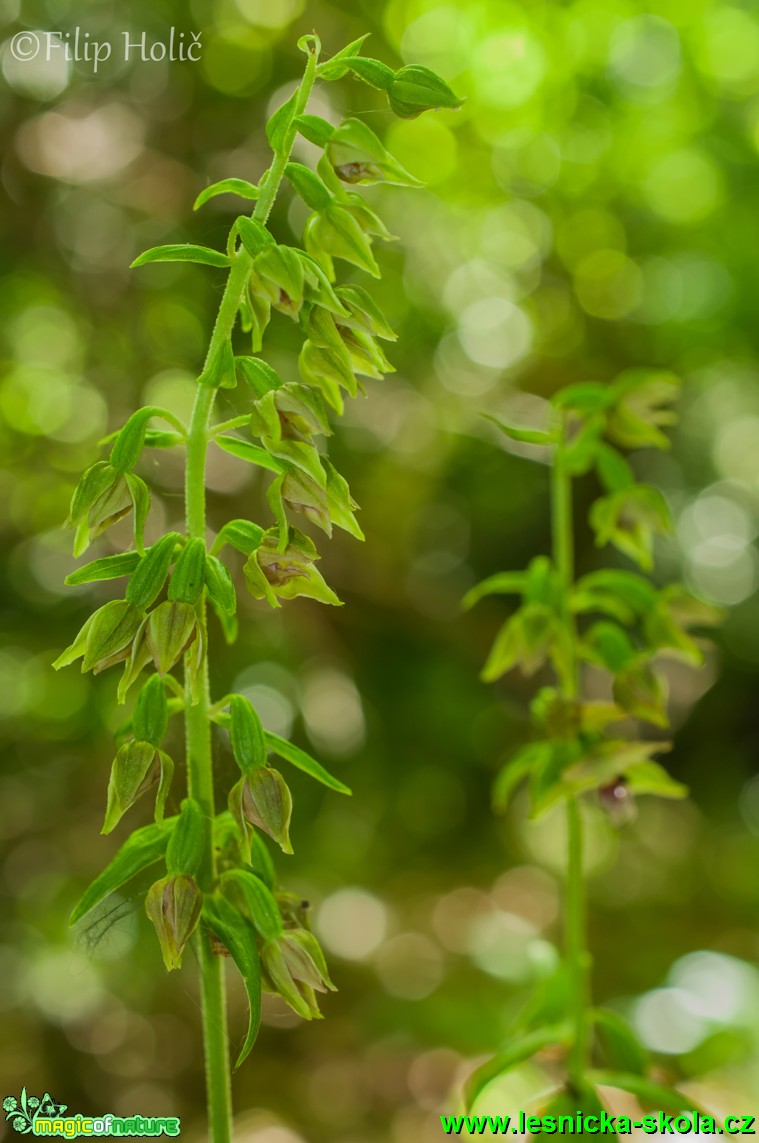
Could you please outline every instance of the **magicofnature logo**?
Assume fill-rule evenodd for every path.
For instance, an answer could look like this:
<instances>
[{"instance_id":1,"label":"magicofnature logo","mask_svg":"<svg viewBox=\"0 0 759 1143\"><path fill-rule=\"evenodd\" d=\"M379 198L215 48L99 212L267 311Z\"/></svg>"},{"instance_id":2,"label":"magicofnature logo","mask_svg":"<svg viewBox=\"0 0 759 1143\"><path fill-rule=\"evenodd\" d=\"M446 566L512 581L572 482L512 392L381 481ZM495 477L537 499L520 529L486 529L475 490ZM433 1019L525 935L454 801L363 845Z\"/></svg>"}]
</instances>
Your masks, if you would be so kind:
<instances>
[{"instance_id":1,"label":"magicofnature logo","mask_svg":"<svg viewBox=\"0 0 759 1143\"><path fill-rule=\"evenodd\" d=\"M53 1099L48 1092L41 1097L29 1096L24 1086L19 1099L9 1095L3 1099L3 1109L6 1114L6 1122L10 1121L12 1128L19 1133L33 1133L35 1123L39 1117L55 1119L59 1118L68 1106Z\"/></svg>"},{"instance_id":2,"label":"magicofnature logo","mask_svg":"<svg viewBox=\"0 0 759 1143\"><path fill-rule=\"evenodd\" d=\"M63 1116L68 1106L55 1100L47 1093L41 1097L29 1096L24 1086L19 1098L8 1096L3 1099L3 1109L13 1129L22 1134L51 1135L69 1138L99 1136L155 1137L163 1135L173 1137L180 1135L180 1119L176 1117L146 1117L138 1114L126 1117L118 1117L110 1113L97 1118L80 1114L72 1116Z\"/></svg>"}]
</instances>

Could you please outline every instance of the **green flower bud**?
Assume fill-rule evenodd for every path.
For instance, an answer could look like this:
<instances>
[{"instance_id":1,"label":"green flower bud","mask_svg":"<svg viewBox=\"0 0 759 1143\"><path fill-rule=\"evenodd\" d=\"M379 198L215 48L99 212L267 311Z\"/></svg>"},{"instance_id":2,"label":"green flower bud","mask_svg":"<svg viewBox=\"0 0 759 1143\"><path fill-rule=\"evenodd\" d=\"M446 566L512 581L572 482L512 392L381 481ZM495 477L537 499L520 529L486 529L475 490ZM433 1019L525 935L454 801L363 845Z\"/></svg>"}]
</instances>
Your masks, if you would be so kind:
<instances>
[{"instance_id":1,"label":"green flower bud","mask_svg":"<svg viewBox=\"0 0 759 1143\"><path fill-rule=\"evenodd\" d=\"M426 110L442 108L459 109L463 103L440 77L428 68L418 65L408 65L397 71L387 92L391 109L400 118L415 118Z\"/></svg>"},{"instance_id":2,"label":"green flower bud","mask_svg":"<svg viewBox=\"0 0 759 1143\"><path fill-rule=\"evenodd\" d=\"M156 802L155 820L160 823L163 819L165 804L173 775L174 764L170 757L147 741L131 741L123 745L118 751L112 766L108 789L106 814L101 833L108 834L113 830L127 810L160 778Z\"/></svg>"},{"instance_id":3,"label":"green flower bud","mask_svg":"<svg viewBox=\"0 0 759 1143\"><path fill-rule=\"evenodd\" d=\"M183 950L199 923L202 906L202 895L193 877L180 874L169 876L153 884L146 897L146 911L156 930L166 968L170 971L180 967Z\"/></svg>"},{"instance_id":4,"label":"green flower bud","mask_svg":"<svg viewBox=\"0 0 759 1143\"><path fill-rule=\"evenodd\" d=\"M196 538L189 541L178 558L169 584L168 600L193 605L197 604L204 586L206 561L206 548L203 540Z\"/></svg>"},{"instance_id":5,"label":"green flower bud","mask_svg":"<svg viewBox=\"0 0 759 1143\"><path fill-rule=\"evenodd\" d=\"M347 326L361 332L387 340L396 341L397 337L381 310L368 292L359 286L351 285L339 287L336 292L341 304L345 307L348 316L340 320L341 327Z\"/></svg>"},{"instance_id":6,"label":"green flower bud","mask_svg":"<svg viewBox=\"0 0 759 1143\"><path fill-rule=\"evenodd\" d=\"M133 717L133 728L137 739L150 743L156 747L160 746L168 728L168 704L164 684L160 677L154 673L143 686L138 696Z\"/></svg>"},{"instance_id":7,"label":"green flower bud","mask_svg":"<svg viewBox=\"0 0 759 1143\"><path fill-rule=\"evenodd\" d=\"M194 607L188 603L167 599L149 614L145 635L147 647L159 674L163 676L171 670L198 636L198 618Z\"/></svg>"},{"instance_id":8,"label":"green flower bud","mask_svg":"<svg viewBox=\"0 0 759 1143\"><path fill-rule=\"evenodd\" d=\"M653 534L664 535L671 531L671 518L668 506L662 494L656 489L647 485L635 484L609 496L598 499L592 506L589 519L596 536L596 545L601 546L610 543L639 564L644 570L650 570L653 565Z\"/></svg>"},{"instance_id":9,"label":"green flower bud","mask_svg":"<svg viewBox=\"0 0 759 1143\"><path fill-rule=\"evenodd\" d=\"M370 241L354 217L346 207L333 203L322 211L312 214L307 221L304 231L304 241L307 251L320 261L330 276L334 276L333 258L339 258L363 269L377 278L381 275L372 251Z\"/></svg>"},{"instance_id":10,"label":"green flower bud","mask_svg":"<svg viewBox=\"0 0 759 1143\"><path fill-rule=\"evenodd\" d=\"M153 416L160 415L163 411L151 406L140 409L131 415L117 435L110 454L110 463L120 472L124 473L134 468L140 458L145 442L148 423Z\"/></svg>"},{"instance_id":11,"label":"green flower bud","mask_svg":"<svg viewBox=\"0 0 759 1143\"><path fill-rule=\"evenodd\" d=\"M260 286L267 295L273 306L290 317L297 318L303 302L304 292L304 273L302 261L295 250L287 246L269 245L258 254L254 261L254 271Z\"/></svg>"},{"instance_id":12,"label":"green flower bud","mask_svg":"<svg viewBox=\"0 0 759 1143\"><path fill-rule=\"evenodd\" d=\"M362 376L381 378L386 374L395 371L394 366L390 363L377 343L371 335L346 327L340 326L340 332L344 343L350 355L351 365L354 372Z\"/></svg>"},{"instance_id":13,"label":"green flower bud","mask_svg":"<svg viewBox=\"0 0 759 1143\"><path fill-rule=\"evenodd\" d=\"M284 852L292 855L293 851L289 837L289 828L292 811L292 797L284 778L277 770L267 766L263 766L253 770L245 776L242 787L242 811L245 818L250 824L261 829L277 843Z\"/></svg>"},{"instance_id":14,"label":"green flower bud","mask_svg":"<svg viewBox=\"0 0 759 1143\"><path fill-rule=\"evenodd\" d=\"M250 387L253 391L257 400L268 394L272 390L280 388L283 384L282 379L273 367L260 358L253 356L239 356L235 359L237 368L242 378Z\"/></svg>"},{"instance_id":15,"label":"green flower bud","mask_svg":"<svg viewBox=\"0 0 759 1143\"><path fill-rule=\"evenodd\" d=\"M229 705L231 722L230 733L232 748L235 759L243 774L265 765L267 758L267 747L264 729L259 716L248 699L241 695L236 694L231 696Z\"/></svg>"},{"instance_id":16,"label":"green flower bud","mask_svg":"<svg viewBox=\"0 0 759 1143\"><path fill-rule=\"evenodd\" d=\"M323 992L337 990L330 978L325 958L317 940L309 931L301 929L287 931L279 937L278 943L291 976L297 981L301 981L317 991Z\"/></svg>"},{"instance_id":17,"label":"green flower bud","mask_svg":"<svg viewBox=\"0 0 759 1143\"><path fill-rule=\"evenodd\" d=\"M326 490L304 473L292 467L286 474L282 483L282 499L290 509L301 513L330 536L332 532L332 523L328 511Z\"/></svg>"},{"instance_id":18,"label":"green flower bud","mask_svg":"<svg viewBox=\"0 0 759 1143\"><path fill-rule=\"evenodd\" d=\"M263 224L256 220L246 216L242 216L235 221L237 229L244 246L253 259L267 247L275 244L275 240L272 235Z\"/></svg>"},{"instance_id":19,"label":"green flower bud","mask_svg":"<svg viewBox=\"0 0 759 1143\"><path fill-rule=\"evenodd\" d=\"M100 460L88 468L83 474L73 494L70 505L69 515L66 522L66 526L75 527L81 523L101 497L108 492L112 485L117 482L120 474L108 463Z\"/></svg>"},{"instance_id":20,"label":"green flower bud","mask_svg":"<svg viewBox=\"0 0 759 1143\"><path fill-rule=\"evenodd\" d=\"M359 539L364 538L353 513L357 506L351 496L346 482L327 460L322 462L326 477L326 487L299 469L291 468L282 476L279 487L281 499L291 510L300 512L328 534L332 534L332 523Z\"/></svg>"},{"instance_id":21,"label":"green flower bud","mask_svg":"<svg viewBox=\"0 0 759 1143\"><path fill-rule=\"evenodd\" d=\"M375 211L368 206L362 195L356 192L346 192L346 200L343 204L358 223L361 228L367 235L377 237L385 241L396 241L397 237L390 232Z\"/></svg>"},{"instance_id":22,"label":"green flower bud","mask_svg":"<svg viewBox=\"0 0 759 1143\"><path fill-rule=\"evenodd\" d=\"M74 555L81 555L93 540L126 515L132 509L133 499L129 484L122 473L107 462L98 462L85 471L73 495L66 526L76 528Z\"/></svg>"},{"instance_id":23,"label":"green flower bud","mask_svg":"<svg viewBox=\"0 0 759 1143\"><path fill-rule=\"evenodd\" d=\"M166 863L169 874L174 875L180 874L190 876L196 874L201 864L206 846L206 825L204 813L199 803L190 797L182 801L180 814L172 833L166 852Z\"/></svg>"},{"instance_id":24,"label":"green flower bud","mask_svg":"<svg viewBox=\"0 0 759 1143\"><path fill-rule=\"evenodd\" d=\"M124 665L124 670L117 689L118 704L123 704L130 688L139 677L143 670L151 661L151 655L144 636L148 621L146 616L132 644L131 651Z\"/></svg>"},{"instance_id":25,"label":"green flower bud","mask_svg":"<svg viewBox=\"0 0 759 1143\"><path fill-rule=\"evenodd\" d=\"M215 556L209 555L206 557L205 574L205 584L208 594L209 601L223 622L225 617L233 621L237 605L236 589L231 575L225 564Z\"/></svg>"},{"instance_id":26,"label":"green flower bud","mask_svg":"<svg viewBox=\"0 0 759 1143\"><path fill-rule=\"evenodd\" d=\"M143 622L144 616L141 610L125 600L111 601L100 608L87 620L74 641L53 664L55 669L68 665L83 657L82 672L91 670L96 674L110 666L128 658L134 640Z\"/></svg>"},{"instance_id":27,"label":"green flower bud","mask_svg":"<svg viewBox=\"0 0 759 1143\"><path fill-rule=\"evenodd\" d=\"M629 449L652 447L667 449L671 446L668 437L661 430L674 424L677 419L676 413L667 407L677 398L680 384L677 378L667 373L651 373L641 370L631 370L620 377L611 387L610 392L616 395L616 401L608 414L607 431L609 439Z\"/></svg>"},{"instance_id":28,"label":"green flower bud","mask_svg":"<svg viewBox=\"0 0 759 1143\"><path fill-rule=\"evenodd\" d=\"M241 323L243 330L251 334L251 349L254 354L260 352L263 345L263 337L271 317L271 299L260 284L258 277L252 272L246 285L245 296L241 305Z\"/></svg>"},{"instance_id":29,"label":"green flower bud","mask_svg":"<svg viewBox=\"0 0 759 1143\"><path fill-rule=\"evenodd\" d=\"M296 982L286 960L280 945L277 941L264 942L261 951L261 962L265 981L271 991L281 997L298 1015L307 1020L321 1017L310 986L303 982Z\"/></svg>"},{"instance_id":30,"label":"green flower bud","mask_svg":"<svg viewBox=\"0 0 759 1143\"><path fill-rule=\"evenodd\" d=\"M342 386L354 397L357 392L357 382L350 363L350 356L342 351L338 352L332 349L317 345L308 338L303 344L298 360L300 377L306 386L319 389L327 403L341 416L344 410L344 403L341 391Z\"/></svg>"},{"instance_id":31,"label":"green flower bud","mask_svg":"<svg viewBox=\"0 0 759 1143\"><path fill-rule=\"evenodd\" d=\"M326 408L321 395L296 382L290 382L278 389L269 392L255 403L251 416L251 429L254 434L267 437L276 443L284 437L294 439L309 438L317 434L332 435Z\"/></svg>"},{"instance_id":32,"label":"green flower bud","mask_svg":"<svg viewBox=\"0 0 759 1143\"><path fill-rule=\"evenodd\" d=\"M143 609L149 608L162 591L177 545L182 539L179 533L171 532L164 536L151 546L141 559L131 577L125 595L128 601Z\"/></svg>"},{"instance_id":33,"label":"green flower bud","mask_svg":"<svg viewBox=\"0 0 759 1143\"><path fill-rule=\"evenodd\" d=\"M101 832L107 834L113 829L126 811L148 787L155 778L154 762L157 762L157 751L150 743L139 741L131 741L120 747L112 766L108 789L107 806L104 824Z\"/></svg>"}]
</instances>

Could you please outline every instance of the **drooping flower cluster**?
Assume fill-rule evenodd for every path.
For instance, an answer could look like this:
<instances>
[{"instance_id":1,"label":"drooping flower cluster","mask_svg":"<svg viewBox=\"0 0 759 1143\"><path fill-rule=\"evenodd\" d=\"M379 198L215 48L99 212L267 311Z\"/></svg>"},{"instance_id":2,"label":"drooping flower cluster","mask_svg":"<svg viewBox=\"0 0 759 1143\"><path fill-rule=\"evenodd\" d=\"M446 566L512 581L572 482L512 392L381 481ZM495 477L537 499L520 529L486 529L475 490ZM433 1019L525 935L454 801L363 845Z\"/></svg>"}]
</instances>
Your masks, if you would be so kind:
<instances>
[{"instance_id":1,"label":"drooping flower cluster","mask_svg":"<svg viewBox=\"0 0 759 1143\"><path fill-rule=\"evenodd\" d=\"M671 375L635 370L607 385L596 383L570 385L552 398L552 423L545 429L515 427L490 417L508 438L544 448L551 467L553 546L551 556L536 556L524 572L497 572L471 590L464 601L467 607L492 594L514 594L521 603L498 631L481 677L494 682L516 667L529 676L549 667L556 681L540 688L531 703L531 740L513 752L496 777L493 793L494 808L503 811L520 783L528 782L531 817L536 818L560 804L566 806L569 843L565 959L516 1021L503 1052L476 1069L465 1085L470 1107L489 1083L546 1047L567 1052L566 1082L540 1110L555 1115L570 1107L594 1114L603 1111L598 1084L622 1088L663 1107L674 1097L649 1076L646 1052L619 1013L589 1006L587 975L588 958L583 946L582 866L582 823L577 802L591 792L612 824L620 827L635 818L637 795L683 798L688 792L655 758L672 743L639 735L635 719L665 730L669 725L666 682L658 663L668 656L698 667L704 656L692 629L712 625L719 615L677 584L659 588L644 575L623 566L598 568L576 578L574 564L572 482L592 473L603 488L588 517L599 549L609 544L644 571L651 571L654 536L670 531L669 507L658 489L637 482L621 449L669 447L663 429L675 421L670 406L679 388ZM588 701L583 694L583 665L599 670L609 686L606 701ZM601 1033L598 1042L606 1072L592 1072L590 1026Z\"/></svg>"},{"instance_id":2,"label":"drooping flower cluster","mask_svg":"<svg viewBox=\"0 0 759 1143\"><path fill-rule=\"evenodd\" d=\"M385 93L395 114L411 118L430 108L457 108L461 103L440 78L424 67L391 68L361 55L362 37L322 64L315 35L298 41L308 60L303 82L266 124L274 160L257 185L233 177L214 184L199 194L195 207L222 193L257 202L254 214L235 217L224 252L187 243L146 250L132 265L166 261L193 262L227 272L227 283L207 359L198 379L196 409L205 409L205 423L185 426L168 410L153 406L138 410L112 439L111 455L88 468L74 493L68 523L76 530L75 555L132 512L135 550L94 560L68 577L70 585L127 578L124 596L99 606L54 665L59 668L80 660L82 670L96 673L121 665L120 702L148 670L111 768L103 833L110 833L145 792L155 788L155 824L134 831L74 909L73 922L148 866L165 861L165 872L149 889L145 902L167 969L178 969L187 943L201 925L216 951L230 955L243 977L250 1005L249 1029L238 1062L250 1051L258 1029L262 987L279 995L306 1020L319 1016L316 994L334 987L301 905L279 889L262 834L291 854L292 796L284 776L268 760L274 753L336 792L351 792L304 751L264 729L255 708L239 694L208 704L206 603L211 605L229 642L237 636L237 593L228 552L243 555L242 577L250 594L273 608L300 596L336 606L340 601L319 572L317 546L293 521L331 534L334 525L362 540L349 487L316 440L330 434L329 412L343 413L344 399L364 392L362 378L380 378L393 369L380 344L396 337L380 309L360 283L337 284L336 263L380 277L372 243L393 238L355 186L381 182L410 187L418 185L363 122L349 117L336 127L305 109L314 79L335 80L350 73ZM188 447L188 486L192 460L201 474L208 443L272 475L266 498L275 522L267 528L249 520L230 520L221 527L207 550L204 500L199 524L187 495L187 535L171 532L145 548L144 533L151 492L136 471L145 448ZM163 747L171 716L184 712L188 730L198 703L210 737L209 719L230 730L231 748L241 773L222 812L213 814L193 796L182 799L180 813L164 817L175 768ZM290 375L283 377L259 355L273 310L297 324L304 340ZM283 178L310 209L301 247L277 241L266 221ZM245 412L226 424L207 425L216 390L241 386ZM323 150L315 171L289 157L298 134ZM240 353L235 326L248 337L249 351ZM183 663L185 686L171 673Z\"/></svg>"}]
</instances>

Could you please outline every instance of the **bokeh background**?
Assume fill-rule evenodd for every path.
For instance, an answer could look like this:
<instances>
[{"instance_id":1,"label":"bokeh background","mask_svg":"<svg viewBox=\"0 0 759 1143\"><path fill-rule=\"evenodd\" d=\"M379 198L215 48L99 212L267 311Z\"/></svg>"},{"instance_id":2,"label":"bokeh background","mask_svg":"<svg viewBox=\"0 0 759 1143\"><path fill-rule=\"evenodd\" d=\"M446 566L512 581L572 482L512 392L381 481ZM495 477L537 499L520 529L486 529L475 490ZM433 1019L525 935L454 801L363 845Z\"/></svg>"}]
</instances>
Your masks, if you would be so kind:
<instances>
[{"instance_id":1,"label":"bokeh background","mask_svg":"<svg viewBox=\"0 0 759 1143\"><path fill-rule=\"evenodd\" d=\"M759 320L759 11L755 4L714 0L529 0L344 0L137 0L125 1L0 0L1 183L0 593L1 1095L49 1091L74 1112L180 1114L188 1139L204 1138L198 1002L193 963L167 978L146 920L130 901L74 939L66 928L70 905L149 806L140 805L112 839L99 836L114 729L122 718L112 679L53 672L49 664L103 593L61 585L73 564L61 524L77 474L97 456L97 441L143 400L186 411L219 296L218 277L202 267L126 268L139 250L167 240L222 244L235 206L224 198L193 214L192 199L209 181L232 175L256 180L267 162L263 123L300 73L295 38L316 27L328 52L371 30L370 52L393 66L412 61L436 68L467 100L463 110L394 123L378 93L350 79L316 91L314 111L361 114L428 189L367 192L402 241L383 249L380 299L401 337L391 354L398 371L351 405L330 447L362 507L364 546L341 534L323 545L323 571L347 604L337 610L298 600L274 614L242 594L242 638L229 650L214 628L214 689L249 694L271 730L291 734L354 787L350 802L295 776L294 857L277 863L288 886L308 899L341 991L325 1000L325 1023L306 1025L270 1004L255 1055L234 1080L241 1143L431 1143L465 1069L498 1046L513 1013L556 959L562 855L561 815L531 826L520 798L504 820L491 816L488 793L495 769L525 734L532 684L510 674L496 689L479 683L478 670L509 603L496 599L463 616L458 600L474 581L548 550L547 470L486 428L482 408L529 422L557 386L644 365L669 368L684 377L681 423L669 455L640 454L636 471L663 487L677 518L677 534L659 546L657 571L729 609L706 670L670 673L677 733L671 768L693 791L682 805L643 800L638 821L617 835L590 805L587 810L595 997L627 1012L666 1077L683 1079L722 1110L756 1111L759 1073L759 595ZM7 41L23 28L70 32L78 27L115 48L96 76L87 62L13 60ZM261 486L243 463L215 454L209 470L212 521L249 513L268 521ZM124 32L165 42L170 27L203 35L200 63L118 61ZM181 513L181 457L153 452L142 469L160 493L152 534ZM583 569L599 565L583 520L596 490L591 479L578 493L578 548ZM495 1092L493 1109L515 1108L539 1080L529 1067ZM272 324L269 359L289 374L294 333L284 319ZM299 235L301 207L281 205L274 220L283 241ZM244 997L232 984L232 1036L243 1034ZM220 742L220 782L227 783L233 765ZM98 549L112 551L127 535L115 529ZM223 393L232 416L239 396Z\"/></svg>"}]
</instances>

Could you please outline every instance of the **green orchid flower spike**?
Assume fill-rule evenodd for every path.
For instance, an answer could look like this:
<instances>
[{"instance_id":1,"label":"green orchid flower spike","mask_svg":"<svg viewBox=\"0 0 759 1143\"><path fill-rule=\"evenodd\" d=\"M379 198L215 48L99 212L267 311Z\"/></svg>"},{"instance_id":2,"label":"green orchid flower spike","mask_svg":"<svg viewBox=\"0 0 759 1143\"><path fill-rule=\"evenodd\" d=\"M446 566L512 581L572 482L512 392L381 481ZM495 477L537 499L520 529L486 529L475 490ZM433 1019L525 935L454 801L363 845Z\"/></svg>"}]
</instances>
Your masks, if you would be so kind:
<instances>
[{"instance_id":1,"label":"green orchid flower spike","mask_svg":"<svg viewBox=\"0 0 759 1143\"><path fill-rule=\"evenodd\" d=\"M503 765L493 787L493 808L503 813L520 784L527 783L532 819L560 806L565 810L568 849L563 962L519 1016L501 1052L474 1071L465 1087L465 1103L471 1108L489 1084L546 1049L560 1052L564 1060L564 1088L546 1098L538 1113L551 1115L566 1108L594 1113L603 1110L598 1088L609 1085L631 1093L658 1108L692 1106L685 1096L661 1086L650 1076L648 1058L632 1031L617 1013L591 1007L585 928L582 798L593 796L615 827L633 820L638 796L684 798L688 790L657 759L673 745L661 734L669 729L666 680L659 664L668 656L698 667L704 654L693 630L715 625L720 614L675 584L661 588L627 565L631 562L647 573L653 566L654 537L671 530L668 503L657 489L637 482L622 450L670 447L663 429L676 421L671 406L679 391L675 377L636 369L610 384L590 383L570 385L552 398L550 423L544 428L514 427L486 414L509 439L540 447L551 465L552 552L534 559L526 570L494 573L465 596L467 608L490 594L515 595L519 604L497 634L481 676L492 683L516 668L529 677L541 670L551 671L555 682L539 689L531 705L531 737ZM589 523L599 548L614 547L622 558L620 566L604 567L576 577L574 553L573 481L593 473L604 491L590 509ZM583 694L583 664L604 673L609 697L591 702ZM655 730L636 737L640 722Z\"/></svg>"},{"instance_id":2,"label":"green orchid flower spike","mask_svg":"<svg viewBox=\"0 0 759 1143\"><path fill-rule=\"evenodd\" d=\"M362 540L351 490L317 441L331 433L330 413L342 413L345 400L362 392L361 377L381 378L393 369L379 343L396 337L371 295L353 277L381 275L374 242L393 237L354 185L418 186L368 127L352 117L334 125L306 111L314 83L353 75L386 94L390 109L403 116L460 105L445 83L425 68L393 68L361 55L362 38L324 62L316 35L298 41L306 60L302 82L265 125L273 159L256 184L230 177L200 191L195 208L224 193L255 204L253 212L234 218L224 252L191 243L150 248L132 263L137 268L168 261L200 264L226 279L205 362L200 364L191 422L186 426L169 410L153 406L140 409L107 441L111 453L87 469L73 495L67 524L74 529L77 556L116 522L132 514L134 550L96 559L67 577L70 585L126 579L123 597L102 602L55 664L56 669L81 660L82 670L96 673L120 665L119 702L140 683L135 709L112 764L102 832L117 830L152 788L155 823L133 831L72 913L72 924L137 875L152 868L156 877L144 900L167 970L179 970L189 942L194 942L200 975L211 1143L230 1143L232 1127L224 974L227 955L242 976L249 1004L249 1026L236 1066L251 1052L259 1028L262 988L276 994L307 1021L320 1016L316 995L333 989L325 959L300 907L279 889L265 837L289 855L293 799L285 777L268 761L272 753L336 792L351 792L300 747L266 731L253 707L239 694L211 702L209 674L216 630L208 625L209 605L228 643L237 637L237 583L242 581L253 598L275 609L298 596L335 606L340 600L317 569L319 554L313 540L297 526L302 520L331 536L334 526ZM217 448L271 476L267 497L274 521L207 521L205 469L207 449ZM186 448L185 531L168 533L146 548L143 535L152 495L137 471L146 449ZM260 355L271 316L276 311L295 324L302 334L302 348L283 377ZM300 246L280 241L268 226L272 208L283 187L292 190L310 210ZM213 723L228 730L240 775L223 807L214 803ZM162 748L170 719L180 714L185 724L187 789L180 813L165 817L167 802L177 795L174 762ZM241 386L244 413L224 423L213 423L217 391ZM322 151L315 170L291 158L299 135ZM347 266L352 280L339 285L338 276ZM207 546L208 527L216 527L216 540Z\"/></svg>"}]
</instances>

